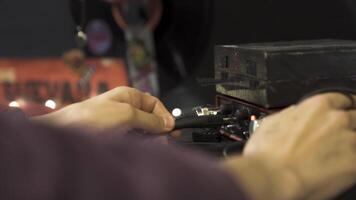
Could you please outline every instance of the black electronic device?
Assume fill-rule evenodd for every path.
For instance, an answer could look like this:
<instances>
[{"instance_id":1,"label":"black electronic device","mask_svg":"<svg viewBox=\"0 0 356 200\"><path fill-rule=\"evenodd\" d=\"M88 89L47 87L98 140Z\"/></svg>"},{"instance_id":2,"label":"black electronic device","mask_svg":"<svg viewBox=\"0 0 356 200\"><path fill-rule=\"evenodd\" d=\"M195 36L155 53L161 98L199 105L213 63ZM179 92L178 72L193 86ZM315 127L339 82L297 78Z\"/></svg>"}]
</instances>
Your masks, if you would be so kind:
<instances>
[{"instance_id":1,"label":"black electronic device","mask_svg":"<svg viewBox=\"0 0 356 200\"><path fill-rule=\"evenodd\" d=\"M220 45L215 47L215 80L217 93L215 106L201 106L194 108L184 116L176 119L177 128L203 128L203 131L193 131L193 141L197 143L206 142L218 143L229 141L244 144L265 116L298 102L304 97L314 93L329 90L355 93L356 89L356 41L324 39L326 40L296 41L252 44L234 45Z\"/></svg>"},{"instance_id":2,"label":"black electronic device","mask_svg":"<svg viewBox=\"0 0 356 200\"><path fill-rule=\"evenodd\" d=\"M354 90L356 85L356 42L345 40L333 40L327 39L324 40L296 41L252 44L234 45L220 45L215 47L215 69L216 89L218 93L254 104L264 108L282 108L294 103L307 94L325 88L340 88Z\"/></svg>"},{"instance_id":3,"label":"black electronic device","mask_svg":"<svg viewBox=\"0 0 356 200\"><path fill-rule=\"evenodd\" d=\"M319 92L336 91L356 93L356 42L341 40L315 40L311 41L301 41L235 45L227 45L217 46L215 50L215 80L217 93L215 106L193 108L188 118L177 118L176 124L181 128L188 127L201 127L201 129L192 131L193 141L201 148L211 152L215 150L215 155L226 156L241 152L245 143L264 117L299 101L305 97ZM355 199L355 187L335 199ZM205 143L209 145L201 145Z\"/></svg>"}]
</instances>

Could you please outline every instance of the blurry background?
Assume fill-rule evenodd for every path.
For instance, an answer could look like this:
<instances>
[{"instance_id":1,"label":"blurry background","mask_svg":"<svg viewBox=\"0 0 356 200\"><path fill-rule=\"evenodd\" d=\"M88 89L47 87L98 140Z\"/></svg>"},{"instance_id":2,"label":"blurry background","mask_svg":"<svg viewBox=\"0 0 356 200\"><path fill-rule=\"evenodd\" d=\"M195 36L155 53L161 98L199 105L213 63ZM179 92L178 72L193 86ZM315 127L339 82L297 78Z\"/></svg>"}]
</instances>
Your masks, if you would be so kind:
<instances>
[{"instance_id":1,"label":"blurry background","mask_svg":"<svg viewBox=\"0 0 356 200\"><path fill-rule=\"evenodd\" d=\"M161 97L170 108L177 106L184 107L212 103L214 99L214 86L201 86L196 79L213 77L214 45L221 44L232 44L256 42L327 38L356 39L356 2L349 0L253 0L246 1L236 0L163 0L163 13L161 21L154 34L159 74ZM46 0L26 1L0 0L0 59L56 59L61 60L64 53L78 46L75 41L76 27L81 21L81 7L76 0ZM86 13L84 31L87 24L94 19L104 20L108 26L112 36L110 48L105 52L98 56L86 48L85 53L91 59L110 58L120 59L115 61L118 68L125 67L125 59L126 45L123 32L114 21L110 9L110 5L99 0L87 0L85 8ZM3 82L11 79L11 75L0 78ZM48 72L41 72L37 70L34 72L45 77ZM123 80L116 82L120 84L128 84L127 80ZM51 69L51 63L47 67ZM0 90L5 90L4 86Z\"/></svg>"}]
</instances>

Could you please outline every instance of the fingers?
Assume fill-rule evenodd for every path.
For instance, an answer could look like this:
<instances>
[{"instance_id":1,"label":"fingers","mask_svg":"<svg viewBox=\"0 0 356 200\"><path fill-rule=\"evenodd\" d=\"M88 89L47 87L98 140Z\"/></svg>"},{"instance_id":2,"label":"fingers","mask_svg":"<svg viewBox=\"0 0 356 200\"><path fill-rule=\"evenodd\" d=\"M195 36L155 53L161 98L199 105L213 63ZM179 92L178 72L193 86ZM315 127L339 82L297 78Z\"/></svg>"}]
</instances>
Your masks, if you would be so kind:
<instances>
[{"instance_id":1,"label":"fingers","mask_svg":"<svg viewBox=\"0 0 356 200\"><path fill-rule=\"evenodd\" d=\"M356 110L333 110L335 111L330 111L328 114L329 123L331 126L332 124L334 128L344 129L346 128L347 129L356 130ZM327 126L327 121L325 118L324 122L324 126Z\"/></svg>"},{"instance_id":2,"label":"fingers","mask_svg":"<svg viewBox=\"0 0 356 200\"><path fill-rule=\"evenodd\" d=\"M335 92L331 93L320 94L312 97L302 102L299 106L301 110L307 111L311 110L317 118L322 118L326 116L329 116L328 120L332 120L333 124L341 128L345 128L356 129L356 118L355 113L356 109L355 108L356 96L354 95L339 93ZM326 123L325 118L322 123Z\"/></svg>"},{"instance_id":3,"label":"fingers","mask_svg":"<svg viewBox=\"0 0 356 200\"><path fill-rule=\"evenodd\" d=\"M125 103L130 105L137 109L148 113L148 114L152 114L157 116L163 118L167 125L167 127L172 127L172 130L175 124L175 120L174 119L170 113L159 99L153 96L152 96L148 93L144 93L134 88L126 87L120 87L108 92L108 96L115 101L121 103Z\"/></svg>"},{"instance_id":4,"label":"fingers","mask_svg":"<svg viewBox=\"0 0 356 200\"><path fill-rule=\"evenodd\" d=\"M352 111L348 111L348 112L350 116L350 128L356 130L356 110L350 110Z\"/></svg>"},{"instance_id":5,"label":"fingers","mask_svg":"<svg viewBox=\"0 0 356 200\"><path fill-rule=\"evenodd\" d=\"M163 115L170 114L170 113L166 108L162 102L157 98L148 94L143 94L142 92L141 96L142 102L141 107L140 109L146 112L153 113L159 115Z\"/></svg>"},{"instance_id":6,"label":"fingers","mask_svg":"<svg viewBox=\"0 0 356 200\"><path fill-rule=\"evenodd\" d=\"M325 106L329 108L336 109L346 109L355 108L356 105L352 105L356 102L356 97L355 95L351 95L340 93L334 92L336 93L329 93L317 95L306 100L301 103L301 105L309 104L313 104L315 106Z\"/></svg>"},{"instance_id":7,"label":"fingers","mask_svg":"<svg viewBox=\"0 0 356 200\"><path fill-rule=\"evenodd\" d=\"M118 102L122 103L126 103L131 105L138 109L140 109L145 112L152 113L163 116L164 115L170 114L170 113L163 104L160 100L153 96L148 93L144 93L134 88L126 87L119 87L115 89L110 91L105 95L107 95L112 99Z\"/></svg>"},{"instance_id":8,"label":"fingers","mask_svg":"<svg viewBox=\"0 0 356 200\"><path fill-rule=\"evenodd\" d=\"M145 112L151 113L155 115L160 116L164 118L166 122L168 127L172 127L173 128L175 124L175 121L171 114L164 105L159 99L149 94L141 94L142 102L141 107L140 109Z\"/></svg>"},{"instance_id":9,"label":"fingers","mask_svg":"<svg viewBox=\"0 0 356 200\"><path fill-rule=\"evenodd\" d=\"M134 113L133 118L135 119L130 120L131 126L136 128L140 128L153 133L165 133L171 131L173 128L173 124L167 121L164 117L151 113L145 112L139 109L134 108Z\"/></svg>"}]
</instances>

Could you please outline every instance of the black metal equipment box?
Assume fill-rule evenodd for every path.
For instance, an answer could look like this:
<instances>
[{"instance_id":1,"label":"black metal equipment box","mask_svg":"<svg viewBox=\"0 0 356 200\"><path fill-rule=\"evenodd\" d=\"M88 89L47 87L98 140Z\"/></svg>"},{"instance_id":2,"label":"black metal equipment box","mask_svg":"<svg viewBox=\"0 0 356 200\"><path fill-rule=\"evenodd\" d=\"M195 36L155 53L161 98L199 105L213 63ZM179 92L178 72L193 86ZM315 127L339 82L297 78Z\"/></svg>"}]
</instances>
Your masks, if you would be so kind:
<instances>
[{"instance_id":1,"label":"black metal equipment box","mask_svg":"<svg viewBox=\"0 0 356 200\"><path fill-rule=\"evenodd\" d=\"M216 46L215 51L215 78L217 81L216 89L218 93L243 100L265 108L282 108L297 102L300 98L309 93L323 88L334 87L356 90L356 41L338 40L312 40L310 41L300 41L235 45L226 45Z\"/></svg>"}]
</instances>

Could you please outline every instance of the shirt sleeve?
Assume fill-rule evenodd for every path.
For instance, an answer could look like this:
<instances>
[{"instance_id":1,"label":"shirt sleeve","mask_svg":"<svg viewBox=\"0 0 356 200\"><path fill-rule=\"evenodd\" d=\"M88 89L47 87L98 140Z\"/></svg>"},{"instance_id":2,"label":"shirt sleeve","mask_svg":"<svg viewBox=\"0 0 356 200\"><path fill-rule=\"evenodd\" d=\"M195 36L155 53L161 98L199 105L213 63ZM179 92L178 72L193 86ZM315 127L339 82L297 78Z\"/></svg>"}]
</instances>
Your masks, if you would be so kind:
<instances>
[{"instance_id":1,"label":"shirt sleeve","mask_svg":"<svg viewBox=\"0 0 356 200\"><path fill-rule=\"evenodd\" d=\"M209 199L240 200L247 199L245 194L229 175L219 167L218 163L203 155L181 149L152 143L134 136L123 136L115 131L98 135L84 133L78 130L60 129L30 123L30 122L12 117L0 116L0 199L67 199L80 200L103 199L107 200L128 199L133 200L150 199L154 200L197 199Z\"/></svg>"}]
</instances>

